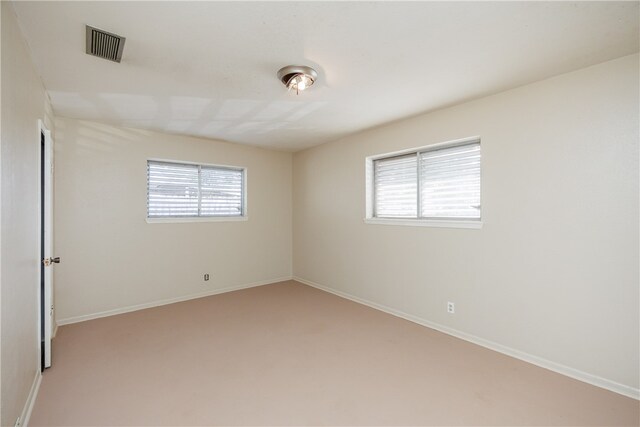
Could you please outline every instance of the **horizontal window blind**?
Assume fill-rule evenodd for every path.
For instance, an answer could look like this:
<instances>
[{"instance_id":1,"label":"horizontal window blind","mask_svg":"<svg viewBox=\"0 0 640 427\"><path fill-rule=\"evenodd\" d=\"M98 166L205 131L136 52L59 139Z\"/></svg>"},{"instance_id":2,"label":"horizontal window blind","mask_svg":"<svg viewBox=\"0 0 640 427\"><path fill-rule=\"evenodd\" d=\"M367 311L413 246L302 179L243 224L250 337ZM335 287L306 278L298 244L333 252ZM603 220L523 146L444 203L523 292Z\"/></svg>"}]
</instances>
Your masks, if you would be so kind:
<instances>
[{"instance_id":1,"label":"horizontal window blind","mask_svg":"<svg viewBox=\"0 0 640 427\"><path fill-rule=\"evenodd\" d=\"M420 150L408 154L377 159L373 161L373 216L381 218L450 219L481 219L481 153L479 140L435 149Z\"/></svg>"},{"instance_id":2,"label":"horizontal window blind","mask_svg":"<svg viewBox=\"0 0 640 427\"><path fill-rule=\"evenodd\" d=\"M374 161L375 168L374 172L375 176L375 212L376 216L393 218L407 218L416 217L417 213L417 157L415 153L411 155L381 159Z\"/></svg>"},{"instance_id":3,"label":"horizontal window blind","mask_svg":"<svg viewBox=\"0 0 640 427\"><path fill-rule=\"evenodd\" d=\"M221 169L201 166L201 216L240 216L243 214L242 209L243 171L234 169Z\"/></svg>"},{"instance_id":4,"label":"horizontal window blind","mask_svg":"<svg viewBox=\"0 0 640 427\"><path fill-rule=\"evenodd\" d=\"M149 161L147 167L147 182L148 186L147 201L148 218L161 217L197 217L199 209L199 174L197 165L192 165Z\"/></svg>"},{"instance_id":5,"label":"horizontal window blind","mask_svg":"<svg viewBox=\"0 0 640 427\"><path fill-rule=\"evenodd\" d=\"M244 170L240 168L233 168L186 164L158 161L147 161L147 217L153 218L215 217L224 216L244 216Z\"/></svg>"},{"instance_id":6,"label":"horizontal window blind","mask_svg":"<svg viewBox=\"0 0 640 427\"><path fill-rule=\"evenodd\" d=\"M475 143L462 146L458 146L420 153L420 177L421 217L428 218L461 218L480 219L480 143Z\"/></svg>"}]
</instances>

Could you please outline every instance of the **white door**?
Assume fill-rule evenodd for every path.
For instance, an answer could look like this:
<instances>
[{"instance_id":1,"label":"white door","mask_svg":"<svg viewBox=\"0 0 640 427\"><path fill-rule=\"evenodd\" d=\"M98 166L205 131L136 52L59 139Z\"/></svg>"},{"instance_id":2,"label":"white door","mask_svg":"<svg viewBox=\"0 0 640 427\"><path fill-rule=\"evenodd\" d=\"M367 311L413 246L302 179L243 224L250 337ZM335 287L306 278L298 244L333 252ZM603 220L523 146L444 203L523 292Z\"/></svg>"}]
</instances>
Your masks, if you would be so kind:
<instances>
[{"instance_id":1,"label":"white door","mask_svg":"<svg viewBox=\"0 0 640 427\"><path fill-rule=\"evenodd\" d=\"M53 143L50 132L40 123L40 229L41 263L40 286L40 315L41 371L51 366L51 347L53 320L53 266L61 261L53 253Z\"/></svg>"}]
</instances>

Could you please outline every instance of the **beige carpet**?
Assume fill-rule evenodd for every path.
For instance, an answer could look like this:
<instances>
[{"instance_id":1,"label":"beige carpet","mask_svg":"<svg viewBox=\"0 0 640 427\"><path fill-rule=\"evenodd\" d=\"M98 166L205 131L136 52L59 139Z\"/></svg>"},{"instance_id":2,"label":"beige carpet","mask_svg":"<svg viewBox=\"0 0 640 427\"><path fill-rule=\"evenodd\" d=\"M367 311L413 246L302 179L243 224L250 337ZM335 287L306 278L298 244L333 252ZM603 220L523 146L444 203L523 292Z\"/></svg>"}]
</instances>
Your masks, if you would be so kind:
<instances>
[{"instance_id":1,"label":"beige carpet","mask_svg":"<svg viewBox=\"0 0 640 427\"><path fill-rule=\"evenodd\" d=\"M54 367L45 372L30 425L457 425L639 425L639 401L600 389L295 282L289 281L61 327L54 343Z\"/></svg>"}]
</instances>

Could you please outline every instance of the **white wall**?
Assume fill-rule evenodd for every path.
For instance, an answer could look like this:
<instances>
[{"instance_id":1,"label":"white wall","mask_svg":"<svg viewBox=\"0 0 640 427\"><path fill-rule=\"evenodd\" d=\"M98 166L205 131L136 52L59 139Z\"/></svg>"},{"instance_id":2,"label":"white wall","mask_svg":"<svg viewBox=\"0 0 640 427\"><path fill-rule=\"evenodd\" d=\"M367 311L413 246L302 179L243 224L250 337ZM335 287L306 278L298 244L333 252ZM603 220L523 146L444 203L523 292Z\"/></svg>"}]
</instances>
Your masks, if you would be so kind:
<instances>
[{"instance_id":1,"label":"white wall","mask_svg":"<svg viewBox=\"0 0 640 427\"><path fill-rule=\"evenodd\" d=\"M59 118L56 122L55 171L55 252L63 260L55 269L56 318L63 323L107 311L210 292L234 286L285 279L291 276L292 248L291 219L291 154L222 142L111 126L90 122ZM247 167L248 220L238 222L146 223L146 161L150 158ZM205 272L212 276L209 282L202 281Z\"/></svg>"},{"instance_id":2,"label":"white wall","mask_svg":"<svg viewBox=\"0 0 640 427\"><path fill-rule=\"evenodd\" d=\"M39 191L39 142L38 119L43 119L51 130L51 109L43 86L29 57L28 49L19 29L13 9L9 2L3 1L1 5L1 50L2 54L1 73L1 163L1 201L0 250L2 255L0 263L1 297L1 425L13 425L24 409L32 386L39 373L40 363L38 312L39 274Z\"/></svg>"},{"instance_id":3,"label":"white wall","mask_svg":"<svg viewBox=\"0 0 640 427\"><path fill-rule=\"evenodd\" d=\"M617 383L637 394L639 382L639 311L638 184L639 90L638 55L632 55L450 108L411 118L300 152L294 155L294 276L449 328ZM372 155L478 135L482 138L482 182L483 226L482 230L414 227L365 224L365 157ZM456 302L456 315L446 314L446 301Z\"/></svg>"}]
</instances>

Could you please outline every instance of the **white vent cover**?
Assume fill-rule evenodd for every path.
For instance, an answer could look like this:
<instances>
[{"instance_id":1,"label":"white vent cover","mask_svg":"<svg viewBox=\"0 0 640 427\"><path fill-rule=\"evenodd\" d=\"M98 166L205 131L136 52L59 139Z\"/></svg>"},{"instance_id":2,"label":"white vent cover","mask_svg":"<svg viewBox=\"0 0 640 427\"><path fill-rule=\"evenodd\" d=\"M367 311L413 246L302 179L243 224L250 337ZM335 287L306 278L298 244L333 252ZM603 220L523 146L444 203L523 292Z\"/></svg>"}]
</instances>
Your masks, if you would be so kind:
<instances>
[{"instance_id":1,"label":"white vent cover","mask_svg":"<svg viewBox=\"0 0 640 427\"><path fill-rule=\"evenodd\" d=\"M121 61L125 40L125 38L87 25L86 28L86 53L92 55L119 63Z\"/></svg>"}]
</instances>

